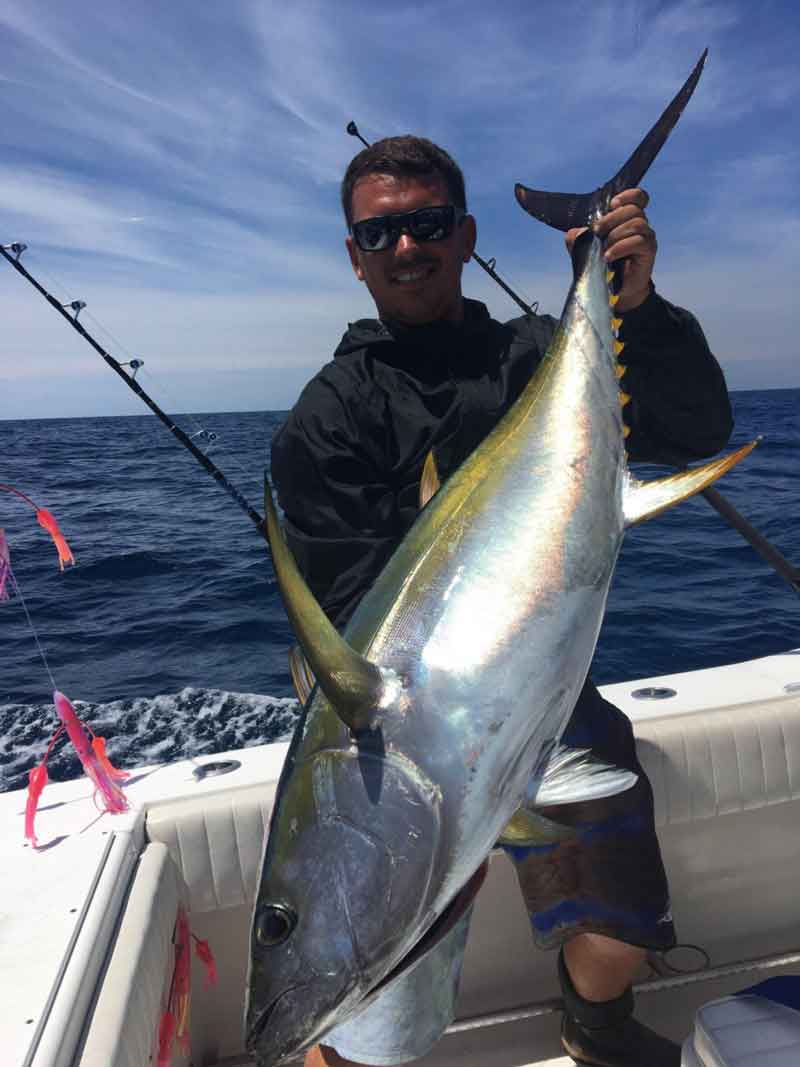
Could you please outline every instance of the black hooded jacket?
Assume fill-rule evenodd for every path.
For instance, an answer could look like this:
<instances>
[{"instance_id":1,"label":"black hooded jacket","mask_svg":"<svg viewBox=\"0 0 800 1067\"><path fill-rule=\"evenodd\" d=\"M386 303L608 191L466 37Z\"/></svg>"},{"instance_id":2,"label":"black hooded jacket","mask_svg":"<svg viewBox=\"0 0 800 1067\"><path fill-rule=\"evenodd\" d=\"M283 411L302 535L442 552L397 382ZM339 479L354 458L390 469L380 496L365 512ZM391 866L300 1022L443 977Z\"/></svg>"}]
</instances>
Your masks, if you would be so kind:
<instances>
[{"instance_id":1,"label":"black hooded jacket","mask_svg":"<svg viewBox=\"0 0 800 1067\"><path fill-rule=\"evenodd\" d=\"M309 383L273 441L271 472L285 518L287 540L309 585L334 623L341 629L414 520L419 510L419 481L426 456L433 447L442 481L470 454L520 395L553 336L558 321L550 316L525 316L503 324L491 319L484 305L467 299L463 323L401 328L366 319L350 325L332 359ZM642 305L624 315L620 337L624 342L622 388L633 397L623 413L632 430L627 443L631 459L675 463L711 456L726 444L733 424L724 378L694 317L652 292Z\"/></svg>"}]
</instances>

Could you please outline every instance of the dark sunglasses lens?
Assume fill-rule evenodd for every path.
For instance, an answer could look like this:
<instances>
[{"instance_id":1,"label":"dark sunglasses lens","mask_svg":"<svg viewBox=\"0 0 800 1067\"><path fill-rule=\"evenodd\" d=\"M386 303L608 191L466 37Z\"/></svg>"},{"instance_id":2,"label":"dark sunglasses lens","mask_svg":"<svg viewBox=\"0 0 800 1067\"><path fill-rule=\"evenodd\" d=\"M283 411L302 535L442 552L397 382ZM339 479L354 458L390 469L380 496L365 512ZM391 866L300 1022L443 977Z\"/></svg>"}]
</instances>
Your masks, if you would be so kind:
<instances>
[{"instance_id":1,"label":"dark sunglasses lens","mask_svg":"<svg viewBox=\"0 0 800 1067\"><path fill-rule=\"evenodd\" d=\"M353 230L356 241L360 248L365 251L375 251L385 249L389 243L390 228L386 220L377 218L364 220L354 224Z\"/></svg>"},{"instance_id":2,"label":"dark sunglasses lens","mask_svg":"<svg viewBox=\"0 0 800 1067\"><path fill-rule=\"evenodd\" d=\"M452 232L454 221L454 209L450 206L445 206L419 210L411 216L409 228L412 235L416 240L425 241L435 241L444 239Z\"/></svg>"},{"instance_id":3,"label":"dark sunglasses lens","mask_svg":"<svg viewBox=\"0 0 800 1067\"><path fill-rule=\"evenodd\" d=\"M377 251L384 250L395 243L403 229L407 229L415 240L422 242L443 240L452 233L456 220L456 210L451 204L420 209L406 215L397 215L377 217L360 221L353 225L353 234L359 248L364 251Z\"/></svg>"}]
</instances>

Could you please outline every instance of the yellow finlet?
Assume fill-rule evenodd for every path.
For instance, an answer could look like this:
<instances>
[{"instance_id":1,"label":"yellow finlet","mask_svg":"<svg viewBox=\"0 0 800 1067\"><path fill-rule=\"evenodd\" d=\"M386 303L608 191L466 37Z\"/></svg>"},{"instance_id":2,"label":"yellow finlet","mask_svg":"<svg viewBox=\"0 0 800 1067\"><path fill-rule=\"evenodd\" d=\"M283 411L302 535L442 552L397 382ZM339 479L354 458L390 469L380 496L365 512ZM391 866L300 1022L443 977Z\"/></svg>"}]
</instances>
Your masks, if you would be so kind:
<instances>
[{"instance_id":1,"label":"yellow finlet","mask_svg":"<svg viewBox=\"0 0 800 1067\"><path fill-rule=\"evenodd\" d=\"M623 319L616 317L612 317L611 322L611 327L614 332L618 331L622 325Z\"/></svg>"},{"instance_id":2,"label":"yellow finlet","mask_svg":"<svg viewBox=\"0 0 800 1067\"><path fill-rule=\"evenodd\" d=\"M615 339L613 347L614 353L618 356L623 350L625 346L625 343Z\"/></svg>"},{"instance_id":3,"label":"yellow finlet","mask_svg":"<svg viewBox=\"0 0 800 1067\"><path fill-rule=\"evenodd\" d=\"M615 374L618 380L624 376L626 369L625 365L618 363L615 367Z\"/></svg>"},{"instance_id":4,"label":"yellow finlet","mask_svg":"<svg viewBox=\"0 0 800 1067\"><path fill-rule=\"evenodd\" d=\"M630 435L631 431L631 429L627 424L623 424L623 437L626 438Z\"/></svg>"},{"instance_id":5,"label":"yellow finlet","mask_svg":"<svg viewBox=\"0 0 800 1067\"><path fill-rule=\"evenodd\" d=\"M618 394L621 406L623 407L631 401L631 395L621 391Z\"/></svg>"},{"instance_id":6,"label":"yellow finlet","mask_svg":"<svg viewBox=\"0 0 800 1067\"><path fill-rule=\"evenodd\" d=\"M614 271L607 268L606 273L606 282L610 284L614 277Z\"/></svg>"},{"instance_id":7,"label":"yellow finlet","mask_svg":"<svg viewBox=\"0 0 800 1067\"><path fill-rule=\"evenodd\" d=\"M617 303L619 299L619 294L609 294L609 305L613 308Z\"/></svg>"},{"instance_id":8,"label":"yellow finlet","mask_svg":"<svg viewBox=\"0 0 800 1067\"><path fill-rule=\"evenodd\" d=\"M425 461L420 481L419 501L420 509L424 508L439 489L441 484L433 448L428 453Z\"/></svg>"}]
</instances>

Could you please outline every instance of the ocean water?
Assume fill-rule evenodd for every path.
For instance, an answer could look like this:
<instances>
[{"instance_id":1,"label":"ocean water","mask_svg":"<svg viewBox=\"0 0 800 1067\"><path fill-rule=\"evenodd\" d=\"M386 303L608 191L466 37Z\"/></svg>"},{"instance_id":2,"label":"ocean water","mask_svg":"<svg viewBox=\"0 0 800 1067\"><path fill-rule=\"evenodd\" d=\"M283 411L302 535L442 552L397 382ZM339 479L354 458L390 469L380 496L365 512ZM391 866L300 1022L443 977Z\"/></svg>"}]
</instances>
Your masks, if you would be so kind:
<instances>
[{"instance_id":1,"label":"ocean water","mask_svg":"<svg viewBox=\"0 0 800 1067\"><path fill-rule=\"evenodd\" d=\"M153 416L0 422L0 482L16 486L56 514L78 563L60 574L54 547L28 507L0 492L0 525L6 529L13 568L54 679L97 733L106 736L111 759L124 766L186 758L287 737L298 714L285 661L292 639L264 545L254 526ZM598 684L744 660L800 646L800 599L702 499L695 499L629 532L618 565L592 672ZM732 446L763 434L763 443L717 486L783 554L800 567L800 389L733 393L736 425ZM0 790L24 787L29 769L41 759L55 725L51 681L18 598L0 605ZM263 476L271 436L284 417L279 412L176 416L189 435L205 430L218 436L205 450L259 511L263 511ZM48 764L52 779L75 777L81 770L65 746L58 746ZM665 471L641 466L636 473L645 478Z\"/></svg>"}]
</instances>

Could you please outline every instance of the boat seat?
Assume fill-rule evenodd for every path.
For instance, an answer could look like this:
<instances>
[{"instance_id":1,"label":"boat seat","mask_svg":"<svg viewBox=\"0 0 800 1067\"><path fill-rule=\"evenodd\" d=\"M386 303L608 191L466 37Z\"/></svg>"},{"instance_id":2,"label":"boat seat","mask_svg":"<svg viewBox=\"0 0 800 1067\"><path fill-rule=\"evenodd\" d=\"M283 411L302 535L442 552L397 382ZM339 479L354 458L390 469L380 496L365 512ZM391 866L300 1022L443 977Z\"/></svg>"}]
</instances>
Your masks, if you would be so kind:
<instances>
[{"instance_id":1,"label":"boat seat","mask_svg":"<svg viewBox=\"0 0 800 1067\"><path fill-rule=\"evenodd\" d=\"M649 719L634 723L639 758L653 786L657 826L672 826L701 821L723 815L735 815L800 799L800 697L787 696L769 701Z\"/></svg>"},{"instance_id":2,"label":"boat seat","mask_svg":"<svg viewBox=\"0 0 800 1067\"><path fill-rule=\"evenodd\" d=\"M742 994L723 997L703 1005L696 1014L694 1030L684 1043L682 1051L682 1067L795 1067L800 1061L800 1011L788 1004L771 999L768 994L769 982L765 982ZM791 983L800 989L800 977L781 979L785 984ZM759 995L762 988L767 995Z\"/></svg>"},{"instance_id":3,"label":"boat seat","mask_svg":"<svg viewBox=\"0 0 800 1067\"><path fill-rule=\"evenodd\" d=\"M147 845L140 858L99 995L90 1018L82 1049L76 1061L77 1067L140 1067L157 1061L157 1041L160 1018L167 1002L174 966L173 934L179 904L188 905L188 891L164 844ZM172 1067L185 1067L191 1060L173 1048Z\"/></svg>"},{"instance_id":4,"label":"boat seat","mask_svg":"<svg viewBox=\"0 0 800 1067\"><path fill-rule=\"evenodd\" d=\"M219 979L214 987L205 990L201 981L193 986L191 1029L192 1048L201 1063L215 1063L241 1053L243 1008L248 961L251 918L267 829L275 793L275 781L252 786L208 793L201 797L152 805L146 813L145 836L167 850L186 883L192 931L208 942L215 956Z\"/></svg>"},{"instance_id":5,"label":"boat seat","mask_svg":"<svg viewBox=\"0 0 800 1067\"><path fill-rule=\"evenodd\" d=\"M252 901L258 881L266 832L274 800L276 783L270 782L237 790L233 789L182 800L152 805L146 815L146 838L165 845L188 887L191 913L196 914L237 907Z\"/></svg>"},{"instance_id":6,"label":"boat seat","mask_svg":"<svg viewBox=\"0 0 800 1067\"><path fill-rule=\"evenodd\" d=\"M645 720L634 724L639 757L653 786L657 827L667 829L729 815L741 817L800 798L800 698L785 697L774 701ZM238 906L254 898L276 785L275 781L236 790L207 794L202 797L153 805L146 814L146 838L164 843L189 888L192 913Z\"/></svg>"}]
</instances>

